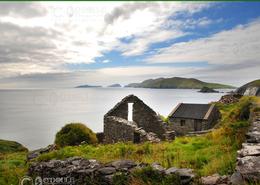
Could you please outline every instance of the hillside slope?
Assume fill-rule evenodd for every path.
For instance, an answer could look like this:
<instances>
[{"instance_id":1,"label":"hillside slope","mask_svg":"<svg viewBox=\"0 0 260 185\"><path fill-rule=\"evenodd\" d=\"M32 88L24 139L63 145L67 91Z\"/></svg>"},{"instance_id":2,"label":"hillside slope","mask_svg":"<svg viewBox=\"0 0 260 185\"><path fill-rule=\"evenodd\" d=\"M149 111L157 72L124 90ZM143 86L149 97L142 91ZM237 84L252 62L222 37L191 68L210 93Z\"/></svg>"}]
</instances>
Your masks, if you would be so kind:
<instances>
[{"instance_id":1,"label":"hillside slope","mask_svg":"<svg viewBox=\"0 0 260 185\"><path fill-rule=\"evenodd\" d=\"M140 83L132 83L127 85L126 87L143 88L156 88L175 89L200 89L204 87L212 88L217 89L225 89L234 88L233 86L215 83L209 83L201 81L197 79L191 78L186 78L175 77L171 78L164 78L152 79L146 80Z\"/></svg>"},{"instance_id":2,"label":"hillside slope","mask_svg":"<svg viewBox=\"0 0 260 185\"><path fill-rule=\"evenodd\" d=\"M14 152L27 151L28 151L28 149L24 147L24 146L17 142L13 141L4 140L0 139L0 153Z\"/></svg>"},{"instance_id":3,"label":"hillside slope","mask_svg":"<svg viewBox=\"0 0 260 185\"><path fill-rule=\"evenodd\" d=\"M236 90L236 93L243 95L253 95L260 96L260 79L256 80L255 80L248 83L240 87Z\"/></svg>"}]
</instances>

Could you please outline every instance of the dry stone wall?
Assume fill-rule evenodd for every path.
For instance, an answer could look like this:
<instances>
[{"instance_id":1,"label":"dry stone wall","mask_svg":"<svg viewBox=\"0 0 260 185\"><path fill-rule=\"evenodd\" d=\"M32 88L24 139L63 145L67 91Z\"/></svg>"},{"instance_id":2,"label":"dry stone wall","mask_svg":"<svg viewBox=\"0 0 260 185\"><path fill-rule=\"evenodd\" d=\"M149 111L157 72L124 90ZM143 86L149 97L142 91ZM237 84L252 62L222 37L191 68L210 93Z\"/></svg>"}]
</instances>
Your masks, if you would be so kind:
<instances>
[{"instance_id":1,"label":"dry stone wall","mask_svg":"<svg viewBox=\"0 0 260 185\"><path fill-rule=\"evenodd\" d=\"M158 172L164 176L171 175L175 175L179 176L178 182L172 182L172 184L189 185L193 184L193 180L195 175L191 169L182 168L178 168L172 167L168 169L163 168L159 163L152 163L151 165L142 163L137 163L133 161L129 160L118 160L103 164L98 161L94 159L89 160L79 157L73 157L62 160L54 160L43 162L30 163L28 176L33 177L37 177L37 178L45 181L49 179L52 180L56 179L61 180L66 180L72 185L110 185L121 184L123 183L115 183L115 177L124 175L126 177L131 177L132 173L137 169L141 169L150 166L154 170ZM128 184L129 181L123 184ZM66 184L65 182L60 184ZM130 180L132 178L127 178Z\"/></svg>"},{"instance_id":2,"label":"dry stone wall","mask_svg":"<svg viewBox=\"0 0 260 185\"><path fill-rule=\"evenodd\" d=\"M110 110L104 117L104 139L106 143L112 143L122 141L133 141L135 142L139 140L141 142L146 140L150 140L156 142L160 140L164 140L166 137L170 138L174 138L171 134L165 132L170 131L166 127L166 123L164 123L155 111L154 111L141 100L137 97L133 95L129 95L123 99ZM128 104L133 102L133 121L128 121Z\"/></svg>"},{"instance_id":3,"label":"dry stone wall","mask_svg":"<svg viewBox=\"0 0 260 185\"><path fill-rule=\"evenodd\" d=\"M237 185L242 184L246 184L246 182L257 183L255 184L260 183L260 110L259 112L255 112L251 113L251 118L252 122L248 132L246 135L246 142L242 144L242 149L238 151L238 155L237 162L236 171L231 177L231 179L232 183Z\"/></svg>"},{"instance_id":4,"label":"dry stone wall","mask_svg":"<svg viewBox=\"0 0 260 185\"><path fill-rule=\"evenodd\" d=\"M134 122L130 122L125 119L119 117L111 116L107 116L109 117L105 117L105 123L108 123L104 125L105 141L107 143L123 142L130 141L134 141L134 135L136 127L136 123Z\"/></svg>"}]
</instances>

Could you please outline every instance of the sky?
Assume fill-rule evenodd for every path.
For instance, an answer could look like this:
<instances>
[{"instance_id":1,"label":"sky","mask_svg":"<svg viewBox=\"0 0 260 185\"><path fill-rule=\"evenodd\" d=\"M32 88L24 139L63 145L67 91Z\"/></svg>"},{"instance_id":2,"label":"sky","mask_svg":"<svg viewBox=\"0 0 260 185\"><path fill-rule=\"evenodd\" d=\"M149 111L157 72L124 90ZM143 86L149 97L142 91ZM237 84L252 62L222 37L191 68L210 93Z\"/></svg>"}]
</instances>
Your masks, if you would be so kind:
<instances>
[{"instance_id":1,"label":"sky","mask_svg":"<svg viewBox=\"0 0 260 185\"><path fill-rule=\"evenodd\" d=\"M19 88L67 88L85 84L105 86L116 83L124 85L135 82L140 82L146 79L164 77L176 77L196 78L208 82L222 83L239 86L252 80L260 79L260 2L147 2L36 2L24 2L20 3L0 2L0 89Z\"/></svg>"}]
</instances>

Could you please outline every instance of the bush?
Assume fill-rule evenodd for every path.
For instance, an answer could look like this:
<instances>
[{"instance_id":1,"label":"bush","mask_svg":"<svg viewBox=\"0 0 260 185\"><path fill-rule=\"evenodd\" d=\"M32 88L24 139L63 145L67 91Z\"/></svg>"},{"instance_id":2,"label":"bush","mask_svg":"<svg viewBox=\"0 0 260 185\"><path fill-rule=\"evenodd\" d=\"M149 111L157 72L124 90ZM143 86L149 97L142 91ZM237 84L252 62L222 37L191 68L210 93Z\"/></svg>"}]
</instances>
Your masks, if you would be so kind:
<instances>
[{"instance_id":1,"label":"bush","mask_svg":"<svg viewBox=\"0 0 260 185\"><path fill-rule=\"evenodd\" d=\"M55 143L56 144L61 147L68 146L73 146L81 144L83 142L87 143L88 144L93 144L97 143L97 139L95 133L90 129L83 124L79 123L71 123L66 125L56 134Z\"/></svg>"}]
</instances>

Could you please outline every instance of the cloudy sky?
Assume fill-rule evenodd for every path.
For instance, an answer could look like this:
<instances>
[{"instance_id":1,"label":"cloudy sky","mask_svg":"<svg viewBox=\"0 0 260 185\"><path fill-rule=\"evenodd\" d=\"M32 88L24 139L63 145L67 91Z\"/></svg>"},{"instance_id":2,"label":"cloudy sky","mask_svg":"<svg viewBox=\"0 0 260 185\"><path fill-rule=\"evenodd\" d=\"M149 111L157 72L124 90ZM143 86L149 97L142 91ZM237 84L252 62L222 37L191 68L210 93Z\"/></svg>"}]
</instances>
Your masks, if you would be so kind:
<instances>
[{"instance_id":1,"label":"cloudy sky","mask_svg":"<svg viewBox=\"0 0 260 185\"><path fill-rule=\"evenodd\" d=\"M24 3L0 3L0 88L49 88L72 87L83 84L100 85L107 85L115 83L127 84L131 82L138 82L150 78L179 76L197 78L203 81L224 83L238 86L251 80L260 78L260 2L251 3L231 2L209 3L154 2L150 3L98 2L44 2Z\"/></svg>"}]
</instances>

